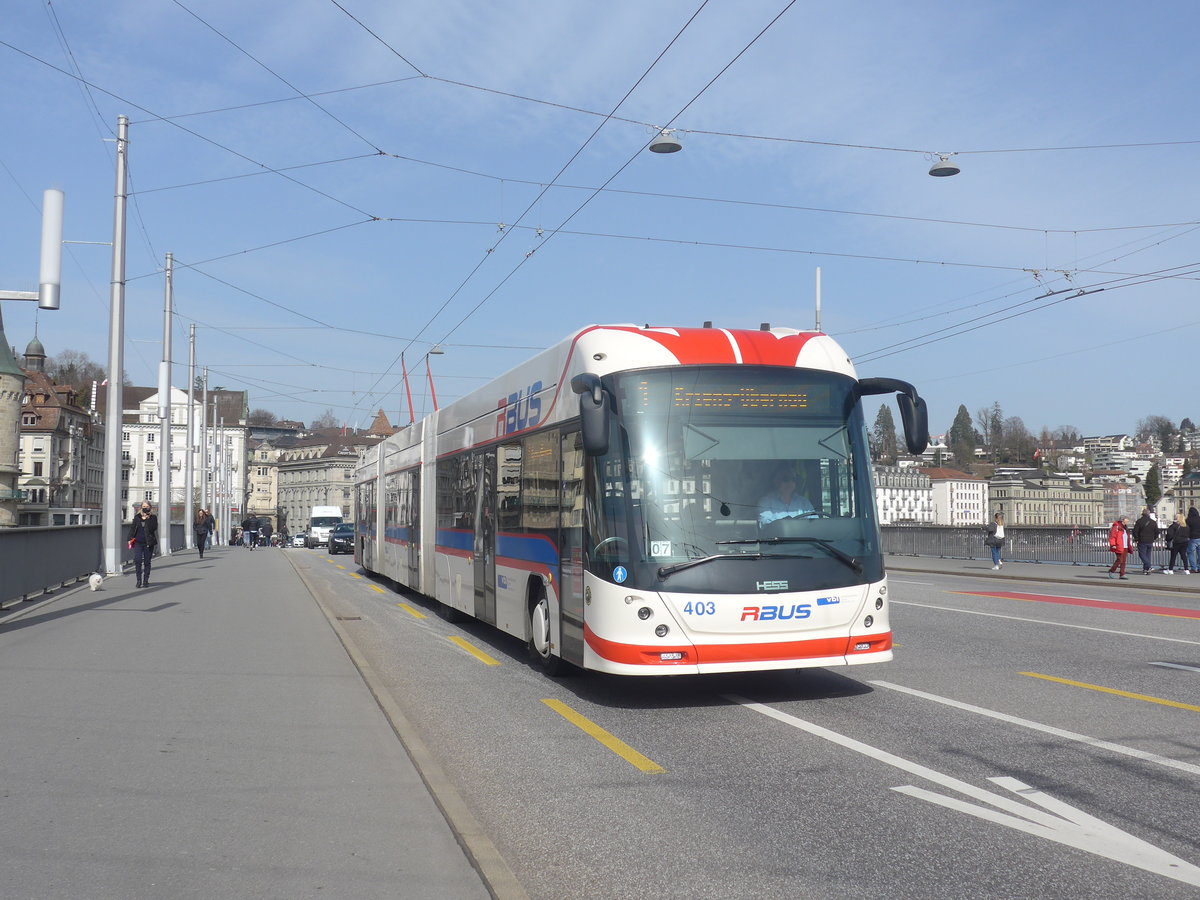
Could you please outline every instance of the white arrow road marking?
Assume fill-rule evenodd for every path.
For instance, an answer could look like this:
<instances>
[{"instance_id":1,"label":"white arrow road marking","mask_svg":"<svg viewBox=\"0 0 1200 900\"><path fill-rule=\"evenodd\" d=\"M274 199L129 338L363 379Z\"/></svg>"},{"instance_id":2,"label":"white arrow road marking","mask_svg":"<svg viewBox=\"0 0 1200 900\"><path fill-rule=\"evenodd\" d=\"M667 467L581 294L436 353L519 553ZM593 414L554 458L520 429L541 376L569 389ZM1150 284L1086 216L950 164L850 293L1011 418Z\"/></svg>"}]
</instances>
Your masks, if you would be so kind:
<instances>
[{"instance_id":1,"label":"white arrow road marking","mask_svg":"<svg viewBox=\"0 0 1200 900\"><path fill-rule=\"evenodd\" d=\"M1200 886L1200 868L1046 794L1009 777L991 778L993 783L1021 796L1041 809L1020 802L1006 795L997 794L817 725L736 695L723 695L730 701L826 740L988 805L982 806L913 786L893 787L896 791L983 819L1195 886Z\"/></svg>"}]
</instances>

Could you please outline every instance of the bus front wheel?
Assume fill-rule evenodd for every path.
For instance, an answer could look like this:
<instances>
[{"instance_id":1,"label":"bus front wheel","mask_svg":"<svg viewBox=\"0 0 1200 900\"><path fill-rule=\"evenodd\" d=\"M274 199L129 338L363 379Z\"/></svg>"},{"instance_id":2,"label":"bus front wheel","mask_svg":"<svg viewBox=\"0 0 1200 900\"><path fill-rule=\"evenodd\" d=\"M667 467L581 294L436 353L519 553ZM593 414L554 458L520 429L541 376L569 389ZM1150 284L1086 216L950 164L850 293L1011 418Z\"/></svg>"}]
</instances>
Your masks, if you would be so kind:
<instances>
[{"instance_id":1,"label":"bus front wheel","mask_svg":"<svg viewBox=\"0 0 1200 900\"><path fill-rule=\"evenodd\" d=\"M553 654L551 647L551 628L549 603L544 587L540 587L530 604L529 613L529 639L528 646L531 659L538 663L545 673L552 676L561 674L565 665L560 657Z\"/></svg>"}]
</instances>

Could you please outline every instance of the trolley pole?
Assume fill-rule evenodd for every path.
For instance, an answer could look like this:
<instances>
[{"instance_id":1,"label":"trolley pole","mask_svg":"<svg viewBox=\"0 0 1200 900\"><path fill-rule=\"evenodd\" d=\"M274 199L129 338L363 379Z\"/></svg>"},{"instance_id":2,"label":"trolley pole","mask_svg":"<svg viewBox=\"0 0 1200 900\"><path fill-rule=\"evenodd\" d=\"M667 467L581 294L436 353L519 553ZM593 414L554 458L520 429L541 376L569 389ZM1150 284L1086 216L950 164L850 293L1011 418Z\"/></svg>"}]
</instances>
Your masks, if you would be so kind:
<instances>
[{"instance_id":1,"label":"trolley pole","mask_svg":"<svg viewBox=\"0 0 1200 900\"><path fill-rule=\"evenodd\" d=\"M123 507L120 494L122 458L124 304L125 280L125 235L127 192L127 149L128 117L119 115L118 120L112 261L108 375L106 406L102 536L103 568L106 575L117 575L122 573L121 542L121 527L123 523Z\"/></svg>"},{"instance_id":2,"label":"trolley pole","mask_svg":"<svg viewBox=\"0 0 1200 900\"><path fill-rule=\"evenodd\" d=\"M160 419L160 511L160 527L165 527L165 537L159 541L160 555L165 556L172 554L171 528L172 512L171 465L172 435L171 383L172 320L173 287L173 253L167 253L165 260L164 312L162 360L159 367L158 404L158 415Z\"/></svg>"},{"instance_id":3,"label":"trolley pole","mask_svg":"<svg viewBox=\"0 0 1200 900\"><path fill-rule=\"evenodd\" d=\"M184 478L185 489L184 512L185 549L194 549L194 542L192 530L195 515L194 502L195 487L194 482L194 456L196 451L194 401L195 363L195 323L189 325L189 352L186 433L186 446L184 462L185 467Z\"/></svg>"}]
</instances>

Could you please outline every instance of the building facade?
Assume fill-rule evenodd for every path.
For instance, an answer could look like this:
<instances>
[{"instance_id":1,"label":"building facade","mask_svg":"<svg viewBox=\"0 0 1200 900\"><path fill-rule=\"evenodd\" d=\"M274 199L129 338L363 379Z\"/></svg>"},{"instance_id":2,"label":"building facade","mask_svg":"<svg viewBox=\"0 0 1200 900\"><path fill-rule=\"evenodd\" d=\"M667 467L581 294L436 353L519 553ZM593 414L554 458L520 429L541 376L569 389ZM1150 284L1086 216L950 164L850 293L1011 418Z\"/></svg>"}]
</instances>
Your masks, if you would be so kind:
<instances>
[{"instance_id":1,"label":"building facade","mask_svg":"<svg viewBox=\"0 0 1200 900\"><path fill-rule=\"evenodd\" d=\"M978 526L988 520L989 484L983 479L951 468L928 468L920 470L930 479L933 500L934 524L958 527Z\"/></svg>"},{"instance_id":2,"label":"building facade","mask_svg":"<svg viewBox=\"0 0 1200 900\"><path fill-rule=\"evenodd\" d=\"M1005 477L993 478L989 486L990 500L990 513L1004 513L1006 526L1068 526L1091 527L1106 524L1106 490L1099 484L1083 484L1058 473L1034 478Z\"/></svg>"},{"instance_id":3,"label":"building facade","mask_svg":"<svg viewBox=\"0 0 1200 900\"><path fill-rule=\"evenodd\" d=\"M919 470L909 467L874 465L876 505L879 523L885 525L905 523L934 524L934 505L932 488L929 477Z\"/></svg>"},{"instance_id":4,"label":"building facade","mask_svg":"<svg viewBox=\"0 0 1200 900\"><path fill-rule=\"evenodd\" d=\"M278 441L269 439L249 441L246 464L247 480L246 507L248 515L269 520L277 532L281 523L278 492L278 460L281 449L278 443L293 444L296 439L284 437Z\"/></svg>"},{"instance_id":5,"label":"building facade","mask_svg":"<svg viewBox=\"0 0 1200 900\"><path fill-rule=\"evenodd\" d=\"M134 507L148 501L156 507L161 523L165 523L164 499L168 500L172 522L183 523L187 489L184 484L185 458L189 445L187 434L187 392L173 387L170 396L170 445L164 449L161 445L161 421L158 417L158 391L154 388L127 386L123 392L121 494L123 521L130 520ZM194 425L197 430L196 442L193 446L193 504L201 504L202 458L207 455L210 471L209 505L214 506L214 480L224 452L228 462L230 511L235 521L239 520L245 507L246 490L247 396L244 391L209 391L209 429L207 454L202 454L199 431L203 402L198 396L193 399ZM159 482L162 452L170 453L171 497L163 498ZM214 413L217 421L223 420L224 450L218 444L213 423ZM102 391L98 399L107 399Z\"/></svg>"},{"instance_id":6,"label":"building facade","mask_svg":"<svg viewBox=\"0 0 1200 900\"><path fill-rule=\"evenodd\" d=\"M341 435L320 434L296 440L293 445L279 450L277 460L278 528L287 528L292 535L307 531L312 506L334 506L340 508L345 521L354 522L353 490L356 469L366 449L383 439L378 435Z\"/></svg>"},{"instance_id":7,"label":"building facade","mask_svg":"<svg viewBox=\"0 0 1200 900\"><path fill-rule=\"evenodd\" d=\"M18 508L19 526L39 526L98 524L102 522L103 457L104 433L96 413L84 408L72 387L55 385L45 371L46 354L40 341L35 336L25 351L25 380L21 411L19 463L21 470L18 488L23 495Z\"/></svg>"}]
</instances>

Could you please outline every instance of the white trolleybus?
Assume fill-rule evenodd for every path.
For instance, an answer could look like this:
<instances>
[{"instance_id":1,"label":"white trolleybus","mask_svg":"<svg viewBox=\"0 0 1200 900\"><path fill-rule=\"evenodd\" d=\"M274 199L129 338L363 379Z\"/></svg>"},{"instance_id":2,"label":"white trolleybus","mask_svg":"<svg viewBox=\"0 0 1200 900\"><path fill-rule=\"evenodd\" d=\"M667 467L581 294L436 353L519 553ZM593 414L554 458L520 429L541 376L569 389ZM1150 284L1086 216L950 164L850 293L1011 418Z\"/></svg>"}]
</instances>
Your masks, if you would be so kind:
<instances>
[{"instance_id":1,"label":"white trolleybus","mask_svg":"<svg viewBox=\"0 0 1200 900\"><path fill-rule=\"evenodd\" d=\"M926 406L911 385L894 379L858 379L844 351L825 334L764 326L761 330L619 326L588 326L494 381L395 434L367 452L357 473L357 563L437 601L445 617L473 616L527 642L532 655L552 675L565 663L592 670L629 675L708 673L883 662L893 658L888 601L861 397L896 392L909 451L922 452L928 437Z\"/></svg>"}]
</instances>

